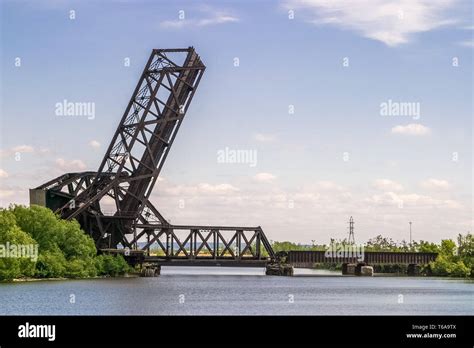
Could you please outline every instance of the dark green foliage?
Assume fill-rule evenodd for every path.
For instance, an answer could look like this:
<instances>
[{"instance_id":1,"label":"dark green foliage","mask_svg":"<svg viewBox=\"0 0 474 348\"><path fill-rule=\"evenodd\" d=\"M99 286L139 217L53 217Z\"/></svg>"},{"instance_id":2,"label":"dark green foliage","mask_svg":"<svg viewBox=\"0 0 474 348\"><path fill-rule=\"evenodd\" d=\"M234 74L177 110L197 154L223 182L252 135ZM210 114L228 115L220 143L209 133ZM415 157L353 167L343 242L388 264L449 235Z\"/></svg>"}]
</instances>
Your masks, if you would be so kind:
<instances>
[{"instance_id":1,"label":"dark green foliage","mask_svg":"<svg viewBox=\"0 0 474 348\"><path fill-rule=\"evenodd\" d=\"M77 221L69 221L63 220L54 214L47 208L33 205L29 208L22 206L15 206L10 209L15 216L19 227L31 235L39 244L40 255L36 269L38 277L63 277L78 278L94 276L97 274L93 260L96 254L96 249L93 240L82 231Z\"/></svg>"},{"instance_id":2,"label":"dark green foliage","mask_svg":"<svg viewBox=\"0 0 474 348\"><path fill-rule=\"evenodd\" d=\"M469 233L464 236L460 234L458 236L458 246L453 240L442 240L439 254L436 260L430 263L430 269L433 275L440 276L465 277L474 276L473 270L474 268L474 260L473 256L474 252L474 247L473 236Z\"/></svg>"},{"instance_id":3,"label":"dark green foliage","mask_svg":"<svg viewBox=\"0 0 474 348\"><path fill-rule=\"evenodd\" d=\"M36 265L36 271L35 276L42 278L56 278L65 276L66 270L66 260L63 253L58 249L54 250L48 250L41 252L38 258Z\"/></svg>"},{"instance_id":4,"label":"dark green foliage","mask_svg":"<svg viewBox=\"0 0 474 348\"><path fill-rule=\"evenodd\" d=\"M121 255L114 256L110 255L98 255L95 260L96 268L99 275L109 275L113 276L122 275L132 270L125 260Z\"/></svg>"},{"instance_id":5,"label":"dark green foliage","mask_svg":"<svg viewBox=\"0 0 474 348\"><path fill-rule=\"evenodd\" d=\"M402 274L406 274L408 266L405 264L374 264L373 266L375 274L376 273L391 273Z\"/></svg>"},{"instance_id":6,"label":"dark green foliage","mask_svg":"<svg viewBox=\"0 0 474 348\"><path fill-rule=\"evenodd\" d=\"M22 230L16 223L15 215L12 212L4 210L0 210L0 244L5 247L8 243L16 245L32 245L36 244L33 238ZM35 271L35 262L29 258L14 258L0 257L0 280L9 280L25 276L32 276Z\"/></svg>"},{"instance_id":7,"label":"dark green foliage","mask_svg":"<svg viewBox=\"0 0 474 348\"><path fill-rule=\"evenodd\" d=\"M334 271L342 270L342 263L315 263L314 266L315 269L322 269Z\"/></svg>"},{"instance_id":8,"label":"dark green foliage","mask_svg":"<svg viewBox=\"0 0 474 348\"><path fill-rule=\"evenodd\" d=\"M282 251L298 250L302 251L307 250L305 251L310 251L325 250L327 246L323 245L317 245L313 243L312 245L303 245L294 243L287 241L280 242L276 241L272 243L272 247L275 252Z\"/></svg>"},{"instance_id":9,"label":"dark green foliage","mask_svg":"<svg viewBox=\"0 0 474 348\"><path fill-rule=\"evenodd\" d=\"M14 258L0 258L0 280L10 280L15 278L28 277L48 278L57 277L78 278L93 277L99 275L120 275L129 271L129 267L123 257L103 256L96 256L97 253L93 239L82 231L77 221L70 221L62 220L46 207L34 206L28 207L22 206L12 206L8 209L0 209L0 246L7 243L16 244L37 244L39 253L37 260Z\"/></svg>"}]
</instances>

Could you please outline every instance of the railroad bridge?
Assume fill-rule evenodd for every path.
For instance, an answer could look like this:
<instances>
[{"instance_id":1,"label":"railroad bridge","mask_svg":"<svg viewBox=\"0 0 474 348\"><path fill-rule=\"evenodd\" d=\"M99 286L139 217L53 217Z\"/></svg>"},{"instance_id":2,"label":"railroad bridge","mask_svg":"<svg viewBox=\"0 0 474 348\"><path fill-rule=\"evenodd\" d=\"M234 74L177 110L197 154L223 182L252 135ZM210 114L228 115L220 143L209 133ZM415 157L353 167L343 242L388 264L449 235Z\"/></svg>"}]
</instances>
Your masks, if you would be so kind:
<instances>
[{"instance_id":1,"label":"railroad bridge","mask_svg":"<svg viewBox=\"0 0 474 348\"><path fill-rule=\"evenodd\" d=\"M437 253L407 252L392 252L370 251L363 252L361 259L356 256L346 257L326 257L326 251L288 251L287 262L298 268L312 268L315 263L354 263L352 264L362 263L371 265L378 264L415 264L419 265L426 264L436 259Z\"/></svg>"},{"instance_id":2,"label":"railroad bridge","mask_svg":"<svg viewBox=\"0 0 474 348\"><path fill-rule=\"evenodd\" d=\"M379 264L401 264L408 265L408 274L415 274L418 266L428 264L436 259L438 253L416 252L395 252L373 251L365 251L361 253L360 257L356 256L328 257L326 251L289 251L286 258L286 262L296 268L313 268L316 263L342 263L342 274L359 274L361 266L369 265L372 266ZM352 265L352 271L350 271L350 265Z\"/></svg>"},{"instance_id":3,"label":"railroad bridge","mask_svg":"<svg viewBox=\"0 0 474 348\"><path fill-rule=\"evenodd\" d=\"M198 264L203 265L233 265L256 266L280 263L261 227L172 225L149 200L152 191L193 98L205 70L205 66L193 47L170 49L153 49L103 158L97 170L75 173L66 173L30 190L30 203L48 207L66 220L77 219L82 229L92 237L98 250L103 252L124 253L130 262L146 262L159 266L163 264L184 265ZM309 254L289 252L289 265L307 265L320 257L318 253ZM150 252L150 248L157 248L156 253ZM388 256L374 256L378 260ZM402 256L407 259L412 256Z\"/></svg>"},{"instance_id":4,"label":"railroad bridge","mask_svg":"<svg viewBox=\"0 0 474 348\"><path fill-rule=\"evenodd\" d=\"M267 267L267 274L276 275L287 275L283 273L294 268L314 268L315 264L330 263L337 263L342 264L342 274L360 274L362 266L401 264L406 265L408 274L416 274L418 266L428 264L436 259L438 253L369 251L362 253L358 256L328 256L326 251L291 251L274 253L271 246L266 239L261 228L215 227L211 230L204 230L198 226L173 226L179 229L192 231L183 240L179 240L174 232L168 234L172 236L161 241L158 236L157 242L160 247L152 253L141 250L111 249L103 249L102 252L109 253L122 253L131 264L145 264L152 265L154 274L159 274L162 266L214 266L237 267ZM228 231L231 237L226 240L224 236ZM271 250L271 254L267 254L265 250Z\"/></svg>"}]
</instances>

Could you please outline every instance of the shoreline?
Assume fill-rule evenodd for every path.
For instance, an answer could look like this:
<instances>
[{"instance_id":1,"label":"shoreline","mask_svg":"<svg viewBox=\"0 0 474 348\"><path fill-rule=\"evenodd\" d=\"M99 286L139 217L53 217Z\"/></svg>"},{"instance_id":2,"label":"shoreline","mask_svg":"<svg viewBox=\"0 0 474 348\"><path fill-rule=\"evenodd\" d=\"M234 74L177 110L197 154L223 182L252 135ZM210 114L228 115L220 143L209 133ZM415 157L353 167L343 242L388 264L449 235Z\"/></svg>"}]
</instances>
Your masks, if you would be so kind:
<instances>
[{"instance_id":1,"label":"shoreline","mask_svg":"<svg viewBox=\"0 0 474 348\"><path fill-rule=\"evenodd\" d=\"M330 274L312 274L308 273L306 274L296 274L291 277L310 278L349 278L402 278L421 279L444 280L462 280L474 282L474 278L450 277L418 275L412 275L388 273L376 273L371 277L358 276L354 275ZM101 276L82 278L24 278L14 279L10 281L0 281L0 284L13 284L30 283L46 281L61 281L84 280L114 279L135 278L140 278L140 274L136 273L131 273L120 276ZM249 276L256 276L260 277L262 275L246 275ZM177 276L179 276L183 274L175 274ZM185 276L189 276L189 274L185 274ZM162 275L166 277L170 275Z\"/></svg>"},{"instance_id":2,"label":"shoreline","mask_svg":"<svg viewBox=\"0 0 474 348\"><path fill-rule=\"evenodd\" d=\"M141 276L138 274L129 273L121 276L98 276L94 277L76 278L57 277L53 278L19 278L7 281L7 280L0 281L0 284L27 283L31 282L50 281L57 281L80 280L93 280L102 279L125 278L137 278Z\"/></svg>"}]
</instances>

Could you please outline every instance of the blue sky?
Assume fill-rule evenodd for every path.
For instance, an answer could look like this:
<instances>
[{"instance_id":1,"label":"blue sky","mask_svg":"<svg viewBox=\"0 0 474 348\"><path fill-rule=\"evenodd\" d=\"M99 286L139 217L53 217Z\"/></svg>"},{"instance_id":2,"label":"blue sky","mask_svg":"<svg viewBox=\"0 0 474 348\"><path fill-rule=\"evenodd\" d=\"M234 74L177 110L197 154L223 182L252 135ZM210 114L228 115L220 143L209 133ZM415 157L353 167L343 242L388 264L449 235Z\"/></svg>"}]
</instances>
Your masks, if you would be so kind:
<instances>
[{"instance_id":1,"label":"blue sky","mask_svg":"<svg viewBox=\"0 0 474 348\"><path fill-rule=\"evenodd\" d=\"M28 190L66 171L96 170L114 132L152 48L194 47L208 67L168 158L152 200L171 223L262 225L270 239L327 242L330 237L345 238L349 216L355 216L356 237L360 242L380 233L397 240L408 239L408 221L413 221L414 238L434 241L472 230L472 94L473 5L471 1L375 0L362 2L310 0L266 1L208 1L200 4L190 1L1 1L2 56L1 73L0 205L28 202ZM95 117L55 115L55 104L64 100L95 104ZM257 165L217 162L217 152L223 149L257 151ZM390 100L396 103L414 103L420 107L420 115L381 115L381 104ZM128 57L131 65L123 66Z\"/></svg>"}]
</instances>

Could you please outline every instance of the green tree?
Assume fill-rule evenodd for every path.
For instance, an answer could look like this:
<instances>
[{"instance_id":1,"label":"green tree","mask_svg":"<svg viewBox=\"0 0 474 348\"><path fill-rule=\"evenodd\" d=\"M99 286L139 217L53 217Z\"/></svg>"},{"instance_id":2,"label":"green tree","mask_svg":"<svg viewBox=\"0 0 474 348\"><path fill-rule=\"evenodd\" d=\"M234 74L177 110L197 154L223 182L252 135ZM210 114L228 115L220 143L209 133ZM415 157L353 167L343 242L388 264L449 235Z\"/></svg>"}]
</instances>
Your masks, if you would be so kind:
<instances>
[{"instance_id":1,"label":"green tree","mask_svg":"<svg viewBox=\"0 0 474 348\"><path fill-rule=\"evenodd\" d=\"M436 259L436 260L430 263L430 267L434 275L441 276L447 276L451 275L453 268L453 264L448 258L446 255L440 254Z\"/></svg>"},{"instance_id":2,"label":"green tree","mask_svg":"<svg viewBox=\"0 0 474 348\"><path fill-rule=\"evenodd\" d=\"M67 262L64 255L60 249L56 247L54 250L47 250L40 252L40 253L36 267L36 271L35 275L40 278L55 278L64 277L66 274L66 264Z\"/></svg>"},{"instance_id":3,"label":"green tree","mask_svg":"<svg viewBox=\"0 0 474 348\"><path fill-rule=\"evenodd\" d=\"M438 253L440 252L440 248L438 244L428 242L426 241L421 240L417 243L415 242L416 247L415 248L416 251L421 252L427 252Z\"/></svg>"},{"instance_id":4,"label":"green tree","mask_svg":"<svg viewBox=\"0 0 474 348\"><path fill-rule=\"evenodd\" d=\"M63 220L56 215L48 208L33 205L29 208L22 206L15 206L11 208L16 217L18 224L34 238L38 241L40 250L40 256L37 268L37 275L40 277L82 277L95 276L97 272L93 259L96 254L96 250L94 242L91 237L87 235L82 231L78 222L74 220L70 221Z\"/></svg>"},{"instance_id":5,"label":"green tree","mask_svg":"<svg viewBox=\"0 0 474 348\"><path fill-rule=\"evenodd\" d=\"M47 208L34 205L28 208L28 207L17 205L10 207L10 209L16 217L17 224L33 238L38 242L40 251L56 250L56 246L63 243L64 237L64 231L59 221L59 217Z\"/></svg>"},{"instance_id":6,"label":"green tree","mask_svg":"<svg viewBox=\"0 0 474 348\"><path fill-rule=\"evenodd\" d=\"M470 275L471 271L471 269L465 265L463 261L460 260L453 264L450 275L456 277L467 277Z\"/></svg>"},{"instance_id":7,"label":"green tree","mask_svg":"<svg viewBox=\"0 0 474 348\"><path fill-rule=\"evenodd\" d=\"M434 262L430 263L430 267L434 275L460 277L467 277L473 274L474 267L472 259L473 251L473 242L472 237L469 233L465 236L460 234L457 239L458 245L452 240L442 240L439 250L439 254L437 258Z\"/></svg>"},{"instance_id":8,"label":"green tree","mask_svg":"<svg viewBox=\"0 0 474 348\"><path fill-rule=\"evenodd\" d=\"M37 244L35 240L21 229L17 224L14 214L9 211L0 208L0 244L5 254L7 245L33 245ZM5 257L0 257L0 280L10 280L24 276L32 276L34 273L36 260L29 258Z\"/></svg>"},{"instance_id":9,"label":"green tree","mask_svg":"<svg viewBox=\"0 0 474 348\"><path fill-rule=\"evenodd\" d=\"M376 236L376 237L369 239L365 246L367 251L399 251L399 249L396 244L393 240L389 238L383 237L380 235Z\"/></svg>"},{"instance_id":10,"label":"green tree","mask_svg":"<svg viewBox=\"0 0 474 348\"><path fill-rule=\"evenodd\" d=\"M126 273L131 271L130 267L122 256L123 255L115 255L117 256L103 254L96 257L95 261L97 270L99 275L108 275L113 276L122 275Z\"/></svg>"},{"instance_id":11,"label":"green tree","mask_svg":"<svg viewBox=\"0 0 474 348\"><path fill-rule=\"evenodd\" d=\"M67 221L62 219L47 208L34 205L30 207L11 205L8 210L0 209L0 248L7 243L14 244L35 244L39 246L39 254L36 262L23 258L0 258L0 280L10 280L15 278L33 276L41 278L61 277L76 278L92 277L98 275L108 275L115 276L130 272L131 268L122 256L102 255L98 256L93 239L82 231L77 221Z\"/></svg>"},{"instance_id":12,"label":"green tree","mask_svg":"<svg viewBox=\"0 0 474 348\"><path fill-rule=\"evenodd\" d=\"M440 253L448 258L448 260L453 260L455 256L456 250L456 244L454 241L450 240L442 240L441 242Z\"/></svg>"}]
</instances>

